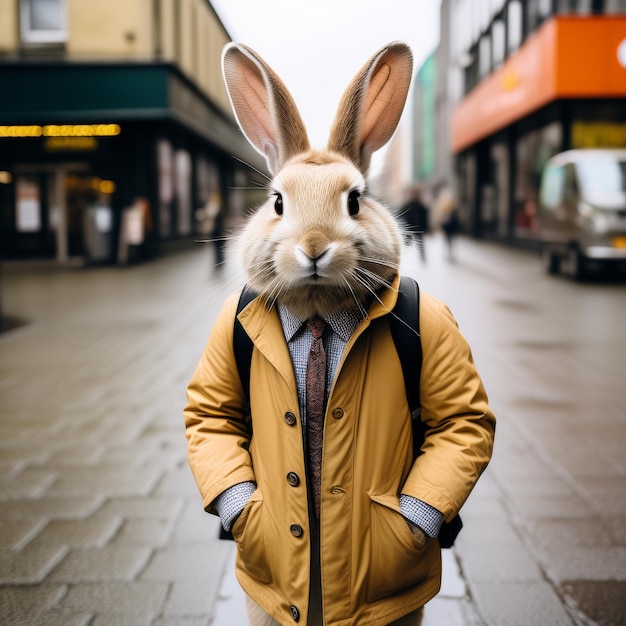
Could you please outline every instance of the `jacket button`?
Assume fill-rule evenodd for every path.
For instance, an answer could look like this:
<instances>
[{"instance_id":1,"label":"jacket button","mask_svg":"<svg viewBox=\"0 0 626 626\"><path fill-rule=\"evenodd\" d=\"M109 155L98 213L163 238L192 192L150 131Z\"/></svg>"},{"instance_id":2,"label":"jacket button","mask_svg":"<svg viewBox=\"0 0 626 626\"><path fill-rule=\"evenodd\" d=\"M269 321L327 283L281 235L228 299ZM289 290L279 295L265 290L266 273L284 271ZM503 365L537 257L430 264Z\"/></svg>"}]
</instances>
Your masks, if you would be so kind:
<instances>
[{"instance_id":1,"label":"jacket button","mask_svg":"<svg viewBox=\"0 0 626 626\"><path fill-rule=\"evenodd\" d=\"M294 537L301 537L303 533L303 528L298 524L293 524L289 527L291 532Z\"/></svg>"},{"instance_id":2,"label":"jacket button","mask_svg":"<svg viewBox=\"0 0 626 626\"><path fill-rule=\"evenodd\" d=\"M284 418L286 424L290 426L292 426L296 424L296 417L294 413L289 411L285 413Z\"/></svg>"},{"instance_id":3,"label":"jacket button","mask_svg":"<svg viewBox=\"0 0 626 626\"><path fill-rule=\"evenodd\" d=\"M338 420L342 418L344 415L344 410L341 408L335 408L333 411L333 417Z\"/></svg>"},{"instance_id":4,"label":"jacket button","mask_svg":"<svg viewBox=\"0 0 626 626\"><path fill-rule=\"evenodd\" d=\"M287 475L287 481L289 485L293 487L297 487L300 483L300 479L298 475L294 472L289 472Z\"/></svg>"},{"instance_id":5,"label":"jacket button","mask_svg":"<svg viewBox=\"0 0 626 626\"><path fill-rule=\"evenodd\" d=\"M296 607L292 605L289 610L292 618L295 622L298 622L300 618L300 614L299 611Z\"/></svg>"}]
</instances>

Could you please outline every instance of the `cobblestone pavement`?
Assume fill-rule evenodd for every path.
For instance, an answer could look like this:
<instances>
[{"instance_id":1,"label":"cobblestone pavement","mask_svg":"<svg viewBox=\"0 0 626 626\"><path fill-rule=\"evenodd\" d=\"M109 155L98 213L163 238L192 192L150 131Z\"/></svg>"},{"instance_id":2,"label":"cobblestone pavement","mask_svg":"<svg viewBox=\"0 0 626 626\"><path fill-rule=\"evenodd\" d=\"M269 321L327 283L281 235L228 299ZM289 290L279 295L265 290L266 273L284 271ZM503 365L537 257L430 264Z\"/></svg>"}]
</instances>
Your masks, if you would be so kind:
<instances>
[{"instance_id":1,"label":"cobblestone pavement","mask_svg":"<svg viewBox=\"0 0 626 626\"><path fill-rule=\"evenodd\" d=\"M214 270L211 249L199 248L128 268L60 268L27 264L4 264L1 281L3 312L26 323L0 336L0 624L11 626L178 626L246 624L233 574L233 545L217 540L218 521L204 513L187 464L182 418L186 387L222 300L244 280L231 265ZM562 279L542 277L538 260L528 253L460 240L457 263L445 263L439 239L427 239L428 264L419 263L416 250L409 250L404 270L418 277L423 288L449 302L470 342L499 419L495 458L463 510L465 527L454 549L446 552L443 593L426 607L425 626L620 624L626 622L625 473L622 378L626 367L626 339L623 329L626 294L623 284L575 285Z\"/></svg>"}]
</instances>

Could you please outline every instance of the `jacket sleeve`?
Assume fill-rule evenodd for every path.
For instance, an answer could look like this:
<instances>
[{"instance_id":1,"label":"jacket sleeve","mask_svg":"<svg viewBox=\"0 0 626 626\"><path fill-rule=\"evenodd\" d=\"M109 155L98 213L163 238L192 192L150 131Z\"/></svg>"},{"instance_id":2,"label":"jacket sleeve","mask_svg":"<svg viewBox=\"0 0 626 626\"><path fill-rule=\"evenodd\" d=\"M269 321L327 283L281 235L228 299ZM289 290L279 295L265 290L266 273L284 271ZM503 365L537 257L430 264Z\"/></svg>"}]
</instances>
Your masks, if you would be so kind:
<instances>
[{"instance_id":1,"label":"jacket sleeve","mask_svg":"<svg viewBox=\"0 0 626 626\"><path fill-rule=\"evenodd\" d=\"M187 404L183 413L186 429L189 463L202 497L204 507L208 512L217 514L213 504L217 496L233 485L244 482L256 482L248 449L250 437L246 414L244 393L239 378L233 348L233 332L238 296L229 297L220 312L211 332L204 351L187 389Z\"/></svg>"},{"instance_id":2,"label":"jacket sleeve","mask_svg":"<svg viewBox=\"0 0 626 626\"><path fill-rule=\"evenodd\" d=\"M422 419L425 425L425 441L403 488L403 493L422 500L442 512L448 522L459 511L491 458L495 428L495 417L488 404L488 398L473 359L470 347L447 306L427 294L423 294L420 303L420 330L423 353L420 393L422 408Z\"/></svg>"}]
</instances>

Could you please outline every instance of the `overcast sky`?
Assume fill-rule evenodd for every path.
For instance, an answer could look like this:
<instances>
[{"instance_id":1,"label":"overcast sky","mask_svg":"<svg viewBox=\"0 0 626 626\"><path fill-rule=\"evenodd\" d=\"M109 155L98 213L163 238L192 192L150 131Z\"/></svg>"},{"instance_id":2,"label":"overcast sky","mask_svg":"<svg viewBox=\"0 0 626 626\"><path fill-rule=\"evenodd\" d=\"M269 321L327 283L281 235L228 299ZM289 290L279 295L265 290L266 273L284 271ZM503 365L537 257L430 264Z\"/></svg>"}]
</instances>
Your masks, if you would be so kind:
<instances>
[{"instance_id":1,"label":"overcast sky","mask_svg":"<svg viewBox=\"0 0 626 626\"><path fill-rule=\"evenodd\" d=\"M416 70L437 45L439 36L439 16L440 0L210 0L233 40L248 44L279 74L291 92L300 110L314 147L321 147L325 144L332 119L342 93L361 66L381 47L390 41L401 40L409 44L413 51Z\"/></svg>"}]
</instances>

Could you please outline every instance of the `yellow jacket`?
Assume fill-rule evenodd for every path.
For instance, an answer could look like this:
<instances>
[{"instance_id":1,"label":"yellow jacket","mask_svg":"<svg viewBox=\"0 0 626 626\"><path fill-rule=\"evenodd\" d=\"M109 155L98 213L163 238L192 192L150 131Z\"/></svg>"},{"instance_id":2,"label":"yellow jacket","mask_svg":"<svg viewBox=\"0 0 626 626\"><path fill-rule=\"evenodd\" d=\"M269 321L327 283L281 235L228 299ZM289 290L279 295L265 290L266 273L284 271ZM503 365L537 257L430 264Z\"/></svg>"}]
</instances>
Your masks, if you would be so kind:
<instances>
[{"instance_id":1,"label":"yellow jacket","mask_svg":"<svg viewBox=\"0 0 626 626\"><path fill-rule=\"evenodd\" d=\"M413 535L399 508L400 492L426 502L450 519L457 513L490 459L496 422L467 344L446 306L428 294L420 294L420 321L423 358L420 394L427 435L419 458L413 461L411 425L401 367L385 315L396 304L398 280L374 304L349 341L330 392L325 419L321 485L320 546L324 616L326 626L385 625L424 604L439 591L441 572L440 547L435 539L422 544ZM233 349L233 331L238 295L227 300L212 330L203 355L188 388L188 404L184 412L189 450L189 461L207 511L215 513L211 503L226 489L243 481L256 481L257 489L232 528L238 548L235 574L246 593L283 625L306 622L309 594L310 540L304 454L295 377L277 310L268 311L260 298L252 301L238 317L254 344L251 369L250 390L253 437L249 435L243 390L239 381Z\"/></svg>"}]
</instances>

